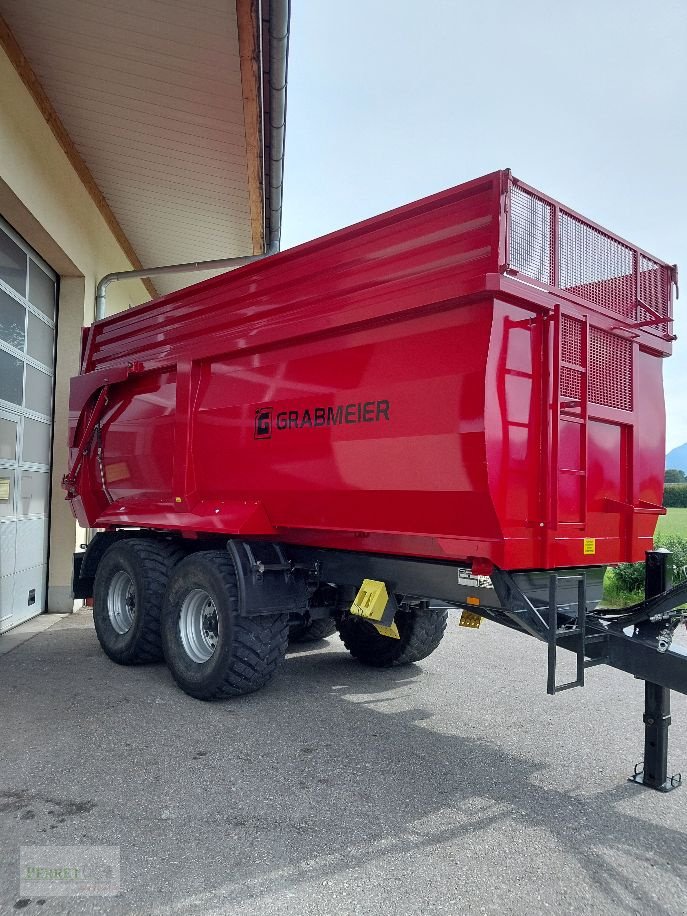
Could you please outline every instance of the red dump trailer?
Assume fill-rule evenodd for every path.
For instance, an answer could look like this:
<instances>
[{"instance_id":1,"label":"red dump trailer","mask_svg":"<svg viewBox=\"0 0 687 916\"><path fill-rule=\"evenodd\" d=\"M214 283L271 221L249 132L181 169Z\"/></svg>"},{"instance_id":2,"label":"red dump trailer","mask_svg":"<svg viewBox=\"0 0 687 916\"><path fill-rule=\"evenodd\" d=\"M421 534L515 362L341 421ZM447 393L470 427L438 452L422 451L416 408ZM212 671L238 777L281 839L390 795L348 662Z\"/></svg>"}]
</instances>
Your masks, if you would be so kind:
<instances>
[{"instance_id":1,"label":"red dump trailer","mask_svg":"<svg viewBox=\"0 0 687 916\"><path fill-rule=\"evenodd\" d=\"M102 531L76 560L75 594L94 597L96 626L106 652L123 663L164 654L176 679L187 692L204 699L247 691L263 684L283 656L288 625L306 628L332 618L353 655L372 665L418 660L436 647L445 626L447 602L549 641L551 687L556 645L577 651L580 681L586 665L603 660L620 667L613 645L627 653L626 621L650 625L645 607L605 615L596 608L605 565L644 559L662 508L665 426L661 363L672 347L672 295L677 270L512 177L502 170L98 322L84 332L81 372L71 386L67 493L80 524ZM642 649L657 656L680 617L673 604L643 637Z\"/></svg>"}]
</instances>

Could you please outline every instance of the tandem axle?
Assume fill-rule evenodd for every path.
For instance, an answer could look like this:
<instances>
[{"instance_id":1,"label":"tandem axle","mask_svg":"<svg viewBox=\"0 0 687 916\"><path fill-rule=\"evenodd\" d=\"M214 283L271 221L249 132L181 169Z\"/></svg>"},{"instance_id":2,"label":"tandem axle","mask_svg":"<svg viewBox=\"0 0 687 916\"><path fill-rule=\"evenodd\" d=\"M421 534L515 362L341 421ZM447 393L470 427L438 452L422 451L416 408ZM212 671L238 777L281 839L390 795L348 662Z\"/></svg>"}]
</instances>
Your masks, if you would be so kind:
<instances>
[{"instance_id":1,"label":"tandem axle","mask_svg":"<svg viewBox=\"0 0 687 916\"><path fill-rule=\"evenodd\" d=\"M490 577L473 575L466 565L251 541L212 539L193 542L159 532L120 530L97 534L84 553L75 554L74 597L93 598L97 634L108 656L124 664L163 654L183 690L203 700L257 690L276 669L286 649L289 628L302 634L314 625L318 635L328 635L336 625L346 646L363 663L383 667L421 660L439 645L446 623L447 605L462 609L465 625L478 625L482 617L539 639L547 645L547 693L552 694L585 684L585 670L604 663L646 681L644 764L636 766L632 781L666 792L681 784L681 776L668 777L667 763L671 689L687 694L687 651L672 643L673 634L686 615L680 606L687 601L687 582L670 588L670 553L660 550L647 552L645 601L620 610L599 608L604 568L594 567L548 571L509 572L494 568ZM244 635L252 650L264 638L265 660L254 676L231 677L215 657L226 630ZM560 647L576 654L576 679L568 684L556 683L557 653ZM355 604L362 581L379 588L369 614ZM142 657L136 627L145 649Z\"/></svg>"}]
</instances>

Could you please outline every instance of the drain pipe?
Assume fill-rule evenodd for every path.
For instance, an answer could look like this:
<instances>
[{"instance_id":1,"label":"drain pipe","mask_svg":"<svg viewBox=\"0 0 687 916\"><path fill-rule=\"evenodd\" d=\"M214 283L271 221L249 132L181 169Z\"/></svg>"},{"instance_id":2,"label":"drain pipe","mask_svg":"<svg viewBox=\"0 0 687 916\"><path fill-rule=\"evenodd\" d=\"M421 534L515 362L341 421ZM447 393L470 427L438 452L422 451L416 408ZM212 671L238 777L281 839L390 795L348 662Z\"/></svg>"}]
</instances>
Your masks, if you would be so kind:
<instances>
[{"instance_id":1,"label":"drain pipe","mask_svg":"<svg viewBox=\"0 0 687 916\"><path fill-rule=\"evenodd\" d=\"M115 272L106 275L98 282L96 290L95 321L106 317L106 295L107 287L113 282L121 280L150 278L161 275L234 268L262 259L278 252L278 245L272 245L262 254L224 259L190 262L182 264L162 266L144 269Z\"/></svg>"},{"instance_id":2,"label":"drain pipe","mask_svg":"<svg viewBox=\"0 0 687 916\"><path fill-rule=\"evenodd\" d=\"M269 102L269 237L266 243L280 245L281 228L284 164L287 87L287 74L290 16L290 0L268 0L269 16L268 22L269 32L269 69L268 80Z\"/></svg>"}]
</instances>

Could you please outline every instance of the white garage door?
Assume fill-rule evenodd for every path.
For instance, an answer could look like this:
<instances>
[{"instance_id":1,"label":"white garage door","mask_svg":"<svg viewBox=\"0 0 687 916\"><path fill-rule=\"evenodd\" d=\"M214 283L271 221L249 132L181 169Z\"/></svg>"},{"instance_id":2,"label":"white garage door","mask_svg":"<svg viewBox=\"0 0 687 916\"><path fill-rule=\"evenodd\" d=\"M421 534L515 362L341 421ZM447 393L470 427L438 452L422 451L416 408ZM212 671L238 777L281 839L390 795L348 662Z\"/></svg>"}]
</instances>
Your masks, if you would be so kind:
<instances>
[{"instance_id":1,"label":"white garage door","mask_svg":"<svg viewBox=\"0 0 687 916\"><path fill-rule=\"evenodd\" d=\"M49 514L57 276L5 222L0 219L0 633L45 610Z\"/></svg>"}]
</instances>

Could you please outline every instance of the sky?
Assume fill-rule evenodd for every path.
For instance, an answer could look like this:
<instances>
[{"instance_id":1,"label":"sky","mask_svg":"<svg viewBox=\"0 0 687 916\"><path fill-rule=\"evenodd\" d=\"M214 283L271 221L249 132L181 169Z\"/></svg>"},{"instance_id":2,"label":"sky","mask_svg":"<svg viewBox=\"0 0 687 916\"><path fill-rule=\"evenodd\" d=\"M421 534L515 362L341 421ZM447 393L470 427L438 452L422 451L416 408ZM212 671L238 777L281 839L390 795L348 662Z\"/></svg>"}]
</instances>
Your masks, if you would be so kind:
<instances>
[{"instance_id":1,"label":"sky","mask_svg":"<svg viewBox=\"0 0 687 916\"><path fill-rule=\"evenodd\" d=\"M683 298L674 304L678 339L664 372L668 420L667 449L687 441L687 6L686 0L577 0L573 3L550 0L481 0L350 0L337 4L315 0L292 0L282 249L495 170L509 167L518 177L667 262L683 266Z\"/></svg>"}]
</instances>

